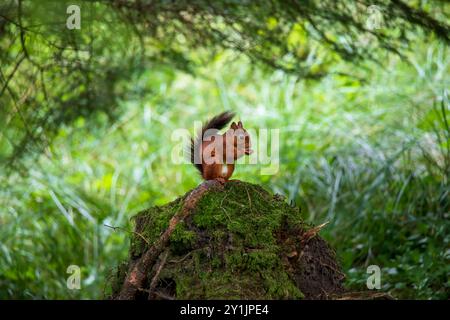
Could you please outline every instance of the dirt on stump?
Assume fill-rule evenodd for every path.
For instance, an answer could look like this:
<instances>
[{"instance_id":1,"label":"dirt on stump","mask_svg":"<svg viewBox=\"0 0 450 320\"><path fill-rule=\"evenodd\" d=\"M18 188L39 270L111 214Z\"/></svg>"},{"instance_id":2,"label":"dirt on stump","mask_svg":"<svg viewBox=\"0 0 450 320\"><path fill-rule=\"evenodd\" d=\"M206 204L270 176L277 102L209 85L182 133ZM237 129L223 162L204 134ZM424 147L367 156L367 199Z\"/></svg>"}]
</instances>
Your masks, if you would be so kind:
<instances>
[{"instance_id":1,"label":"dirt on stump","mask_svg":"<svg viewBox=\"0 0 450 320\"><path fill-rule=\"evenodd\" d=\"M336 258L335 251L317 234L321 229L303 223L299 208L288 204L283 197L271 194L258 185L237 181L229 181L220 190L212 189L203 194L190 215L175 227L168 244L148 273L146 281L138 291L135 299L328 299L345 294L343 283L345 277ZM169 221L182 207L187 194L166 205L149 208L139 213L134 217L135 229L131 239L129 260L121 264L114 273L110 282L111 292L109 298L114 299L118 297L128 271L168 227Z\"/></svg>"}]
</instances>

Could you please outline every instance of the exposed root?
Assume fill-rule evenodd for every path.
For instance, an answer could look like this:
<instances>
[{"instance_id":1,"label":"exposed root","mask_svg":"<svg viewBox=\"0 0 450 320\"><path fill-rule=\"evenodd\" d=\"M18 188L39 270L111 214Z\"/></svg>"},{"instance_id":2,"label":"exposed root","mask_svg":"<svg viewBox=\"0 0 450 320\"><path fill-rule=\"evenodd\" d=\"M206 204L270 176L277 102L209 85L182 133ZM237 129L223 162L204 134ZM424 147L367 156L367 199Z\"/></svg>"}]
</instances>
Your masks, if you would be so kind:
<instances>
[{"instance_id":1,"label":"exposed root","mask_svg":"<svg viewBox=\"0 0 450 320\"><path fill-rule=\"evenodd\" d=\"M154 295L157 284L158 284L159 276L166 262L169 252L170 251L166 249L166 250L161 256L159 263L156 268L155 274L151 281L150 286L148 298L150 300L154 298Z\"/></svg>"},{"instance_id":2,"label":"exposed root","mask_svg":"<svg viewBox=\"0 0 450 320\"><path fill-rule=\"evenodd\" d=\"M216 180L205 182L190 192L167 205L154 207L138 213L135 220L137 233L133 235L129 261L118 272L111 295L111 299L151 299L161 300L186 299L346 299L343 283L344 277L334 251L319 235L320 231L326 224L311 227L303 223L299 209L288 204L284 197L274 196L258 186L243 182L224 183ZM143 242L142 235L149 241Z\"/></svg>"},{"instance_id":3,"label":"exposed root","mask_svg":"<svg viewBox=\"0 0 450 320\"><path fill-rule=\"evenodd\" d=\"M188 195L185 200L181 210L174 215L169 222L169 226L160 237L141 257L135 264L131 266L123 284L122 288L118 297L119 300L131 300L135 299L137 291L144 286L147 279L147 276L155 262L167 246L170 238L177 225L192 213L196 204L203 195L204 193L213 188L222 188L223 186L219 181L213 180L209 180L203 182Z\"/></svg>"}]
</instances>

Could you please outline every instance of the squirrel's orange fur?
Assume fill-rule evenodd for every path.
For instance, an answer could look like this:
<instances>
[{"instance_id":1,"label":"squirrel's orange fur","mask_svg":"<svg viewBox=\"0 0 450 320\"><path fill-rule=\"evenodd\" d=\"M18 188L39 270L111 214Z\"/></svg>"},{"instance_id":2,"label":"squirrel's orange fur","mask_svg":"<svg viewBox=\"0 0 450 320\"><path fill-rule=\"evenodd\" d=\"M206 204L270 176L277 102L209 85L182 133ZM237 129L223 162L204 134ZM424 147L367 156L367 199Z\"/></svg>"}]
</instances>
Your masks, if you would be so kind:
<instances>
[{"instance_id":1,"label":"squirrel's orange fur","mask_svg":"<svg viewBox=\"0 0 450 320\"><path fill-rule=\"evenodd\" d=\"M222 135L218 134L218 131L226 126L234 116L234 113L229 112L225 112L208 121L203 127L201 133L195 140L191 139L191 161L201 173L202 177L206 180L228 180L233 173L235 167L234 163L238 158L252 153L251 147L250 136L243 126L241 120L237 124L233 122L228 130Z\"/></svg>"}]
</instances>

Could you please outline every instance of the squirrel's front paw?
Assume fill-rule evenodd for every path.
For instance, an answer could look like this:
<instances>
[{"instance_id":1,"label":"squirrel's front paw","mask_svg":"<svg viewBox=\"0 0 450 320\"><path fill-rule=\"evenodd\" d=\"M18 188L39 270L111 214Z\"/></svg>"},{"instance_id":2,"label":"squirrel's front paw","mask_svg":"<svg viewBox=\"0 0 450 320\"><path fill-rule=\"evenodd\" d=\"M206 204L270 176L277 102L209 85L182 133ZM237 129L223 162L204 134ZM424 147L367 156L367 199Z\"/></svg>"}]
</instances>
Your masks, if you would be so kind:
<instances>
[{"instance_id":1,"label":"squirrel's front paw","mask_svg":"<svg viewBox=\"0 0 450 320\"><path fill-rule=\"evenodd\" d=\"M225 184L226 180L222 177L218 177L216 178L214 179L223 185Z\"/></svg>"}]
</instances>

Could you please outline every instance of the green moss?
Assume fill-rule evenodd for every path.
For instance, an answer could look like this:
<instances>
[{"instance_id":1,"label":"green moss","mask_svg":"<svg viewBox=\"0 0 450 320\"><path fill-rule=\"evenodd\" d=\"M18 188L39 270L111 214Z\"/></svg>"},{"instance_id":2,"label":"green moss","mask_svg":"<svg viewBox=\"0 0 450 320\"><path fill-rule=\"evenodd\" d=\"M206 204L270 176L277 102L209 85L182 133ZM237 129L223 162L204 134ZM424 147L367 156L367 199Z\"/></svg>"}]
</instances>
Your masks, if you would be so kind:
<instances>
[{"instance_id":1,"label":"green moss","mask_svg":"<svg viewBox=\"0 0 450 320\"><path fill-rule=\"evenodd\" d=\"M174 232L171 237L171 248L174 253L182 253L192 249L195 244L197 240L197 234L193 231L187 230L184 222L177 225Z\"/></svg>"},{"instance_id":2,"label":"green moss","mask_svg":"<svg viewBox=\"0 0 450 320\"><path fill-rule=\"evenodd\" d=\"M179 198L174 201L163 206L156 206L142 211L133 217L136 225L135 235L131 239L130 252L132 257L140 256L145 249L148 248L148 244L155 242L160 236L162 232L167 229L170 219L181 207L183 198ZM181 229L177 232L180 233Z\"/></svg>"},{"instance_id":3,"label":"green moss","mask_svg":"<svg viewBox=\"0 0 450 320\"><path fill-rule=\"evenodd\" d=\"M106 292L103 294L107 297L118 293L119 292L124 280L125 279L128 265L126 262L121 262L118 266L111 271L109 276L108 278L108 282L109 286L106 286Z\"/></svg>"},{"instance_id":4,"label":"green moss","mask_svg":"<svg viewBox=\"0 0 450 320\"><path fill-rule=\"evenodd\" d=\"M204 229L225 230L236 235L242 246L259 247L267 247L275 244L275 239L273 231L280 227L283 218L290 217L290 219L298 223L302 222L298 208L292 208L283 201L273 197L266 191L259 186L247 183L237 182L233 182L226 184L224 191L209 192L198 202L196 213L193 218L196 225Z\"/></svg>"},{"instance_id":5,"label":"green moss","mask_svg":"<svg viewBox=\"0 0 450 320\"><path fill-rule=\"evenodd\" d=\"M208 191L198 202L194 213L184 222L179 224L170 239L170 254L160 278L169 279L176 283L175 294L178 299L292 299L301 298L302 294L282 261L281 256L284 251L277 241L277 234L287 222L292 226L304 227L298 208L289 206L284 200L277 196L273 196L259 186L242 182L235 181L225 184L224 189ZM181 207L184 196L164 206L155 207L141 212L135 217L137 234L133 236L131 250L132 256L138 256L148 247L148 243L154 242L167 227L170 219Z\"/></svg>"}]
</instances>

